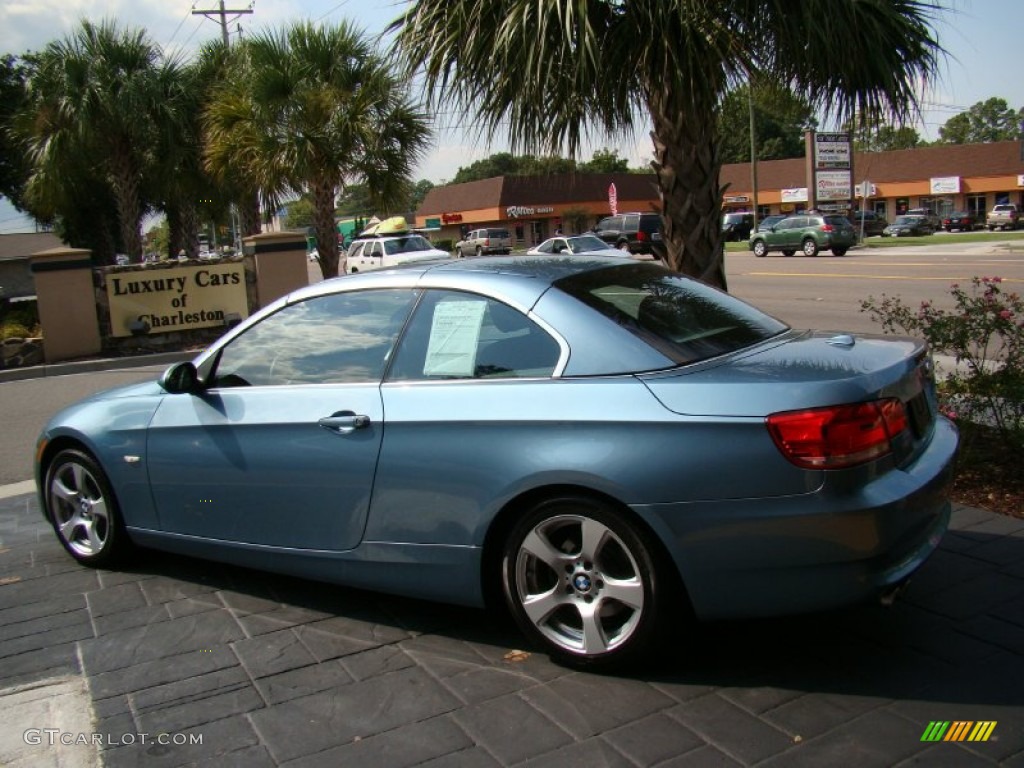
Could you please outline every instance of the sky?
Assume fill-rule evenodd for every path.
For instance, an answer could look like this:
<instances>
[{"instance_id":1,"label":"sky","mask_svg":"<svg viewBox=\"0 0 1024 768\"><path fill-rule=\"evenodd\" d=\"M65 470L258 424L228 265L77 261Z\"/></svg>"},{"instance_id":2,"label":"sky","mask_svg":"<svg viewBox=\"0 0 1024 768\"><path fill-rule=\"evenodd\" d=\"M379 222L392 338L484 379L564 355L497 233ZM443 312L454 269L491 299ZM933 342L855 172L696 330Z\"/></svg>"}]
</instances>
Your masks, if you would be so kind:
<instances>
[{"instance_id":1,"label":"sky","mask_svg":"<svg viewBox=\"0 0 1024 768\"><path fill-rule=\"evenodd\" d=\"M940 71L937 85L921 95L922 119L914 126L925 140L937 139L939 127L949 118L992 96L1004 98L1013 109L1024 107L1024 77L1018 65L1021 32L1024 28L1024 4L1019 0L939 0L950 9L936 25L939 43L949 53ZM193 14L193 10L212 11L219 9L218 0L0 0L0 54L20 54L41 48L72 33L83 19L94 21L113 19L122 27L142 27L167 55L191 56L202 42L221 36L219 18ZM224 0L225 9L251 9L253 13L228 17L232 39L249 34L303 20L327 24L346 19L353 20L370 34L380 33L402 11L402 0ZM489 146L450 115L435 124L435 144L414 174L415 179L427 179L436 184L452 178L460 167L507 148L501 143ZM613 148L635 168L648 164L652 148L646 131L640 131L633 141L597 138L582 150L581 159L588 160L595 148ZM0 233L34 231L34 225L0 197Z\"/></svg>"}]
</instances>

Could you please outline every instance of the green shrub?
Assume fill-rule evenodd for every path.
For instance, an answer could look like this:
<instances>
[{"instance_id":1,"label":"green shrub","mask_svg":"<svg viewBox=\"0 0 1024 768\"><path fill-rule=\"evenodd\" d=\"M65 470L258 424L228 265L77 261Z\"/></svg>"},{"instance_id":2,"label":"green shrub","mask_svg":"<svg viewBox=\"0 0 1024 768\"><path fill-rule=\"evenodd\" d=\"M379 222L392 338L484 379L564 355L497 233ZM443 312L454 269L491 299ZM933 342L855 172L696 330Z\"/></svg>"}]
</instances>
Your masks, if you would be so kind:
<instances>
[{"instance_id":1,"label":"green shrub","mask_svg":"<svg viewBox=\"0 0 1024 768\"><path fill-rule=\"evenodd\" d=\"M4 340L12 338L29 338L33 336L30 328L20 323L8 320L4 320L0 325L0 340Z\"/></svg>"},{"instance_id":2,"label":"green shrub","mask_svg":"<svg viewBox=\"0 0 1024 768\"><path fill-rule=\"evenodd\" d=\"M951 355L957 363L955 370L946 372L939 388L941 410L951 417L996 428L1007 449L1017 453L1024 453L1024 302L1017 293L1003 293L1000 277L973 277L969 289L954 283L950 288L956 309L948 311L937 308L926 300L914 311L899 299L883 295L880 301L871 296L861 304L861 309L882 325L885 333L901 333L923 337L934 352Z\"/></svg>"}]
</instances>

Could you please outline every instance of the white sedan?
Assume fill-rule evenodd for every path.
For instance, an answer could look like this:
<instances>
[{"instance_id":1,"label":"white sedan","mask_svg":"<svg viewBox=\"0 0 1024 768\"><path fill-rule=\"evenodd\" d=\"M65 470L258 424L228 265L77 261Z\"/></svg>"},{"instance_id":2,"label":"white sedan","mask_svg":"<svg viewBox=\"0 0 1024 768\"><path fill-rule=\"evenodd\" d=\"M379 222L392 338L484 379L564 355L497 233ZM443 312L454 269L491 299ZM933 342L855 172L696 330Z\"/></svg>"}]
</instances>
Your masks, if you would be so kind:
<instances>
[{"instance_id":1,"label":"white sedan","mask_svg":"<svg viewBox=\"0 0 1024 768\"><path fill-rule=\"evenodd\" d=\"M600 252L604 255L613 255L624 256L625 254L595 235L589 234L551 237L539 245L527 251L528 255L549 255L562 254L573 255L584 253Z\"/></svg>"}]
</instances>

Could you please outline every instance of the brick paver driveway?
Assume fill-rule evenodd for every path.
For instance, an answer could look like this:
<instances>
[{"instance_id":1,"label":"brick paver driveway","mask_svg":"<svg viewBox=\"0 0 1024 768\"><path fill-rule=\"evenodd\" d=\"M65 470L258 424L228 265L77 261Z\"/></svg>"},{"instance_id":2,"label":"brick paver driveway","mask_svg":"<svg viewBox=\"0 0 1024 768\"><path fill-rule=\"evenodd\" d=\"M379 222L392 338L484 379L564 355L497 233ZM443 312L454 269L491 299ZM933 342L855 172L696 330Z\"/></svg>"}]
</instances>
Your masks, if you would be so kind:
<instances>
[{"instance_id":1,"label":"brick paver driveway","mask_svg":"<svg viewBox=\"0 0 1024 768\"><path fill-rule=\"evenodd\" d=\"M433 605L148 552L130 571L93 571L73 564L41 521L33 495L0 500L0 688L67 674L87 676L105 766L207 764L220 766L443 766L970 765L1024 765L1024 521L967 509L956 511L953 530L895 607L866 606L817 616L708 625L645 676L617 677L575 672L523 651L521 636L501 614ZM988 742L921 741L931 721L996 721ZM201 744L139 743L143 734L201 735Z\"/></svg>"}]
</instances>

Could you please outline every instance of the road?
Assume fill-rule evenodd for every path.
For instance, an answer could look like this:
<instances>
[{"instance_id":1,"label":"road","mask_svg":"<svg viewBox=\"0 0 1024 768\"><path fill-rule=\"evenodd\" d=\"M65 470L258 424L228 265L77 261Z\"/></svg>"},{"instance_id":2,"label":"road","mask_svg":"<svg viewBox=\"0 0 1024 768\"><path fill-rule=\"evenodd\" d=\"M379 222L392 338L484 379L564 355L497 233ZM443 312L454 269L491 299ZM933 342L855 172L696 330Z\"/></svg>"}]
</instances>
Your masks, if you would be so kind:
<instances>
[{"instance_id":1,"label":"road","mask_svg":"<svg viewBox=\"0 0 1024 768\"><path fill-rule=\"evenodd\" d=\"M828 255L811 258L774 254L758 259L749 252L733 252L726 255L726 269L730 292L795 327L841 330L863 333L880 332L880 326L859 310L861 302L871 296L898 295L910 306L917 307L925 299L937 306L951 308L950 284L968 285L972 276L1000 276L1007 290L1024 292L1024 243L1019 242L1015 250L1004 245L944 243L926 246L856 249L839 258Z\"/></svg>"},{"instance_id":2,"label":"road","mask_svg":"<svg viewBox=\"0 0 1024 768\"><path fill-rule=\"evenodd\" d=\"M771 256L759 259L748 252L727 253L727 272L731 292L796 327L854 331L861 333L880 332L880 327L860 310L860 302L869 296L900 295L914 307L926 298L940 305L949 304L948 286L954 282L967 283L973 275L1001 276L1010 290L1024 291L1024 242L1016 250L989 244L938 244L930 246L851 250L845 257L820 256L816 258ZM28 480L31 476L31 458L36 436L51 414L60 408L92 392L130 382L156 378L164 365L125 370L96 372L25 381L0 383L0 485ZM311 279L319 279L319 266L310 264Z\"/></svg>"}]
</instances>

